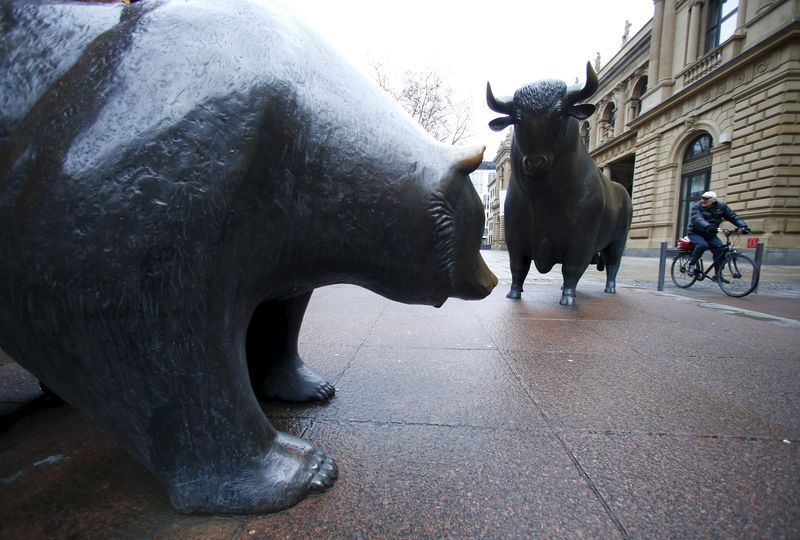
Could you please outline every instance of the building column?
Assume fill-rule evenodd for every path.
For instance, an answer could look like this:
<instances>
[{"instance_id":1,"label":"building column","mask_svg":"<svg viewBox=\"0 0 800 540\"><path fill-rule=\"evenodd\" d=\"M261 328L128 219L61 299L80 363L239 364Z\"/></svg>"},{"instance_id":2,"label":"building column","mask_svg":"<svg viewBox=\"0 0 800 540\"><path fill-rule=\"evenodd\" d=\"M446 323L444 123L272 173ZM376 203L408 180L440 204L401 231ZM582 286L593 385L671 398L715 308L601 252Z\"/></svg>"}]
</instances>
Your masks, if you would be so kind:
<instances>
[{"instance_id":1,"label":"building column","mask_svg":"<svg viewBox=\"0 0 800 540\"><path fill-rule=\"evenodd\" d=\"M614 93L613 97L616 109L616 120L614 128L614 138L622 135L626 124L627 110L625 93L623 88L618 88Z\"/></svg>"},{"instance_id":2,"label":"building column","mask_svg":"<svg viewBox=\"0 0 800 540\"><path fill-rule=\"evenodd\" d=\"M746 31L745 27L747 18L747 0L739 0L737 15L737 26L734 32L734 43L733 45L734 49L733 53L738 54L741 52L744 42Z\"/></svg>"},{"instance_id":3,"label":"building column","mask_svg":"<svg viewBox=\"0 0 800 540\"><path fill-rule=\"evenodd\" d=\"M625 128L636 118L636 114L638 106L639 98L631 98L627 100L625 119Z\"/></svg>"},{"instance_id":4,"label":"building column","mask_svg":"<svg viewBox=\"0 0 800 540\"><path fill-rule=\"evenodd\" d=\"M675 36L675 25L676 17L674 0L663 2L662 24L659 65L659 72L658 83L671 82L673 75L673 55Z\"/></svg>"},{"instance_id":5,"label":"building column","mask_svg":"<svg viewBox=\"0 0 800 540\"><path fill-rule=\"evenodd\" d=\"M700 36L700 21L703 3L703 0L696 0L690 8L690 18L688 39L687 56L686 61L687 65L693 63L698 59L698 55Z\"/></svg>"},{"instance_id":6,"label":"building column","mask_svg":"<svg viewBox=\"0 0 800 540\"><path fill-rule=\"evenodd\" d=\"M652 88L659 82L659 63L660 55L663 20L664 8L664 0L654 0L654 15L652 23L650 48L649 69L648 79Z\"/></svg>"},{"instance_id":7,"label":"building column","mask_svg":"<svg viewBox=\"0 0 800 540\"><path fill-rule=\"evenodd\" d=\"M747 16L747 8L748 0L739 0L738 4L737 19L737 26L734 34L744 34Z\"/></svg>"},{"instance_id":8,"label":"building column","mask_svg":"<svg viewBox=\"0 0 800 540\"><path fill-rule=\"evenodd\" d=\"M596 116L597 118L596 122L592 125L590 127L592 134L593 141L592 148L595 148L601 144L603 140L603 133L602 126L603 122L601 118L602 116L598 105L598 112Z\"/></svg>"}]
</instances>

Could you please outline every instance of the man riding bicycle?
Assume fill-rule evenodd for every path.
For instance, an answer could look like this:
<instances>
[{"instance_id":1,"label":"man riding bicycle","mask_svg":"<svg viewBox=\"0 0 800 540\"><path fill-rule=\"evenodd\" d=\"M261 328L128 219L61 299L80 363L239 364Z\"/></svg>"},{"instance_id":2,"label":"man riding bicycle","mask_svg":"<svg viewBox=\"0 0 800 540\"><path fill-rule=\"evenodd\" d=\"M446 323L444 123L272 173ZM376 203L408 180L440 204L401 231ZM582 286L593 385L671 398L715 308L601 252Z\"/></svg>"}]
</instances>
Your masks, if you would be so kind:
<instances>
[{"instance_id":1,"label":"man riding bicycle","mask_svg":"<svg viewBox=\"0 0 800 540\"><path fill-rule=\"evenodd\" d=\"M686 270L689 277L694 275L697 261L701 258L706 249L710 248L713 254L715 274L711 279L717 281L723 261L720 255L723 250L723 244L717 236L717 232L723 218L737 226L742 234L750 234L750 229L744 221L722 201L718 201L716 191L706 191L701 195L701 199L692 205L690 212L690 217L687 236L695 244L690 261Z\"/></svg>"}]
</instances>

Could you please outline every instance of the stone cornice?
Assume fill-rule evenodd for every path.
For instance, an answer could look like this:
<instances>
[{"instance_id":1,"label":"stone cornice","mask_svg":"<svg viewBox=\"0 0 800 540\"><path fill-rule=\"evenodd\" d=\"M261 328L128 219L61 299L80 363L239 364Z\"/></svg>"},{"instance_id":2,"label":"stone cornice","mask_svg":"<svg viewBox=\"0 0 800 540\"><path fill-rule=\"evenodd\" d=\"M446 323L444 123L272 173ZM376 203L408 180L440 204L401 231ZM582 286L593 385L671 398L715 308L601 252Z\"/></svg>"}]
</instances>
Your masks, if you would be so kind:
<instances>
[{"instance_id":1,"label":"stone cornice","mask_svg":"<svg viewBox=\"0 0 800 540\"><path fill-rule=\"evenodd\" d=\"M759 70L764 63L764 59L771 57L780 46L787 42L800 36L800 22L793 21L782 29L742 53L731 60L719 66L716 70L648 110L644 112L628 124L628 129L635 130L641 129L649 123L661 118L666 118L669 122L673 108L691 98L715 89L721 84L725 86L729 79L733 79L732 87L739 86L747 80L747 73L753 73ZM714 93L720 95L721 90Z\"/></svg>"}]
</instances>

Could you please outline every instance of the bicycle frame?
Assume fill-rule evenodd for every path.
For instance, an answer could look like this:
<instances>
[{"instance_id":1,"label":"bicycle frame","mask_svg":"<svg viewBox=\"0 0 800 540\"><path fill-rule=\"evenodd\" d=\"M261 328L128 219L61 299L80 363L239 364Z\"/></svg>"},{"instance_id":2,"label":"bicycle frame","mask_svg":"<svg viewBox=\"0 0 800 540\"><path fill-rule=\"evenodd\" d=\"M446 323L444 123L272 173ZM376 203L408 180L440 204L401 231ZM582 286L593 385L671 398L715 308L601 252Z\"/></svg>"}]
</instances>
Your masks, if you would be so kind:
<instances>
[{"instance_id":1,"label":"bicycle frame","mask_svg":"<svg viewBox=\"0 0 800 540\"><path fill-rule=\"evenodd\" d=\"M708 275L716 266L719 261L723 261L723 265L727 259L738 251L733 248L733 245L730 241L730 236L733 231L729 231L726 229L720 229L726 235L726 243L722 246L722 250L717 257L712 257L712 262L707 269L703 269L704 265L702 257L697 261L701 272L696 274L697 281L701 281L708 277Z\"/></svg>"}]
</instances>

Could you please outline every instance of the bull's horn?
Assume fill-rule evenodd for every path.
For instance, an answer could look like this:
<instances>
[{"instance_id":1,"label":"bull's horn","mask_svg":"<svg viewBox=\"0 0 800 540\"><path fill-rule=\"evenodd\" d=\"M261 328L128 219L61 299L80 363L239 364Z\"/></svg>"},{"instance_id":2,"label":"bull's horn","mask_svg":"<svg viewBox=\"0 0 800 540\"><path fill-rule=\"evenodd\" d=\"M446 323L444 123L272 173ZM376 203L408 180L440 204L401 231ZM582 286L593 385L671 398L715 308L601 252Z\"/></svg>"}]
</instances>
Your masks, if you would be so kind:
<instances>
[{"instance_id":1,"label":"bull's horn","mask_svg":"<svg viewBox=\"0 0 800 540\"><path fill-rule=\"evenodd\" d=\"M486 147L482 145L472 145L470 146L462 146L456 148L456 166L459 171L468 174L476 170L483 160L483 155Z\"/></svg>"},{"instance_id":2,"label":"bull's horn","mask_svg":"<svg viewBox=\"0 0 800 540\"><path fill-rule=\"evenodd\" d=\"M491 89L490 83L487 80L486 94L487 104L491 110L508 115L512 115L514 111L513 102L512 98L495 98Z\"/></svg>"},{"instance_id":3,"label":"bull's horn","mask_svg":"<svg viewBox=\"0 0 800 540\"><path fill-rule=\"evenodd\" d=\"M569 104L574 104L589 98L589 97L595 93L598 87L598 78L590 62L587 62L587 76L585 84L582 86L578 84L569 87L567 91L567 100Z\"/></svg>"}]
</instances>

